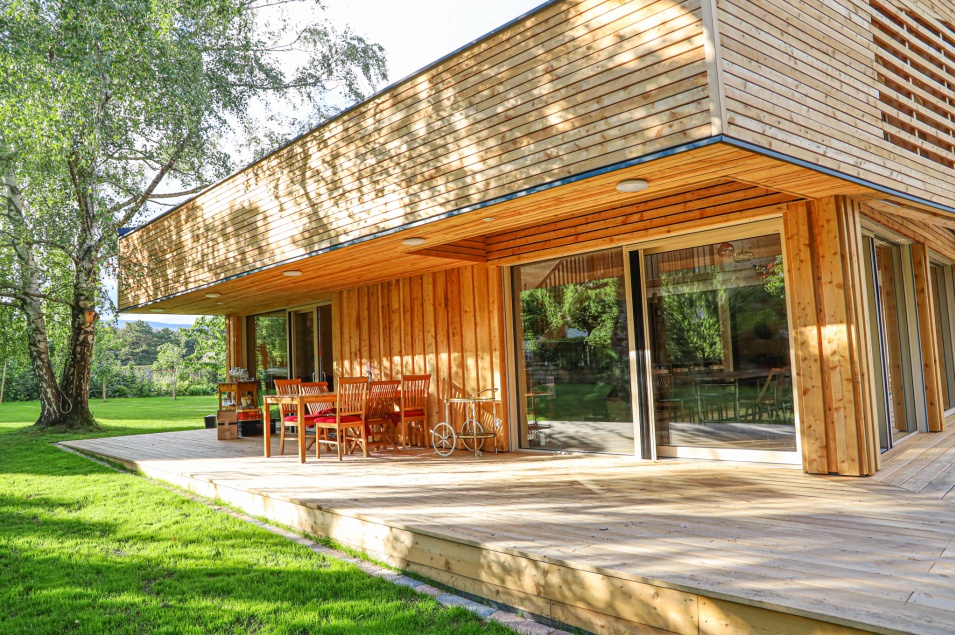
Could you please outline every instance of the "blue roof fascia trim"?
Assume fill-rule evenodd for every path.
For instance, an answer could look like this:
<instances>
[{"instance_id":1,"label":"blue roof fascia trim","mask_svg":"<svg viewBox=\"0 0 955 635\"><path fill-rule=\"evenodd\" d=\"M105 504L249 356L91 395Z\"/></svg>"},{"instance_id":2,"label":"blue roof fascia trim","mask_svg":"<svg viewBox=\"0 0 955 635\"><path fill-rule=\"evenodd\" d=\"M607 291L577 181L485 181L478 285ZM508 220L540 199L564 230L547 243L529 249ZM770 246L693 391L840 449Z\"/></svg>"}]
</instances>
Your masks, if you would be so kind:
<instances>
[{"instance_id":1,"label":"blue roof fascia trim","mask_svg":"<svg viewBox=\"0 0 955 635\"><path fill-rule=\"evenodd\" d=\"M560 179L485 201L414 221L389 229L320 249L290 259L253 269L148 302L123 309L123 311L131 311L237 279L271 269L288 265L309 258L428 224L547 190L553 188L609 173L718 143L723 140L721 136L714 136L677 146Z\"/></svg>"},{"instance_id":2,"label":"blue roof fascia trim","mask_svg":"<svg viewBox=\"0 0 955 635\"><path fill-rule=\"evenodd\" d=\"M419 76L479 43L514 25L549 6L563 0L548 0L517 17L473 40L402 78L391 83L367 97L367 98L348 107L310 129L302 133L212 184L198 193L172 208L152 218L143 224L131 229L127 234L132 233L151 224L176 211L201 196L205 193L289 147L309 135L343 117L352 111L364 105L407 82Z\"/></svg>"},{"instance_id":3,"label":"blue roof fascia trim","mask_svg":"<svg viewBox=\"0 0 955 635\"><path fill-rule=\"evenodd\" d=\"M739 139L723 135L722 142L788 163L809 169L876 190L885 194L944 211L955 215L955 208L910 194L832 169L753 144Z\"/></svg>"}]
</instances>

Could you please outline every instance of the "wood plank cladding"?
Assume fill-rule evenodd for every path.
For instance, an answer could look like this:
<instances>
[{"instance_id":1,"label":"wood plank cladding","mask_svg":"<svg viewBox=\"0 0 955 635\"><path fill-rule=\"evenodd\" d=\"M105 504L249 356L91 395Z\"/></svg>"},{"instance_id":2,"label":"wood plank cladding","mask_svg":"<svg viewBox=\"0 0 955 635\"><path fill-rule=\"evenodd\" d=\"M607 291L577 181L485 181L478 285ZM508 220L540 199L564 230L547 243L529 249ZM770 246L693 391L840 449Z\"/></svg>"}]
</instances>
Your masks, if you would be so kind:
<instances>
[{"instance_id":1,"label":"wood plank cladding","mask_svg":"<svg viewBox=\"0 0 955 635\"><path fill-rule=\"evenodd\" d=\"M684 230L691 224L696 229L712 227L722 223L746 221L781 213L785 204L797 200L796 196L734 181L721 181L702 188L689 190L585 215L577 215L522 229L487 236L487 256L489 262L509 264L624 244L637 240L663 236L670 232Z\"/></svg>"},{"instance_id":2,"label":"wood plank cladding","mask_svg":"<svg viewBox=\"0 0 955 635\"><path fill-rule=\"evenodd\" d=\"M498 437L499 449L508 449L506 365L504 359L504 307L501 267L476 264L341 291L333 296L333 321L337 377L364 376L371 362L382 379L399 379L402 375L432 374L428 413L431 426L445 420L444 401L448 396L461 397L490 388L499 388L498 415L504 422ZM491 426L490 408L480 412L483 425ZM459 425L462 421L462 411L453 411Z\"/></svg>"},{"instance_id":3,"label":"wood plank cladding","mask_svg":"<svg viewBox=\"0 0 955 635\"><path fill-rule=\"evenodd\" d=\"M150 297L161 297L414 222L712 135L700 0L562 0L549 5L337 117L155 221L124 237L120 244L124 271L135 266L158 283ZM120 285L120 306L135 305L149 299L131 287L125 273Z\"/></svg>"},{"instance_id":4,"label":"wood plank cladding","mask_svg":"<svg viewBox=\"0 0 955 635\"><path fill-rule=\"evenodd\" d=\"M805 469L809 472L859 476L873 474L878 468L878 438L875 420L875 400L869 332L869 319L865 296L860 216L857 203L842 197L831 198L790 204L784 216L785 238L789 264L787 270L792 316L795 373Z\"/></svg>"},{"instance_id":5,"label":"wood plank cladding","mask_svg":"<svg viewBox=\"0 0 955 635\"><path fill-rule=\"evenodd\" d=\"M727 117L724 127L727 135L856 177L943 204L954 205L953 137L952 60L954 32L946 31L946 22L929 1L921 0L805 0L795 3L784 0L712 0L718 5L718 26Z\"/></svg>"}]
</instances>

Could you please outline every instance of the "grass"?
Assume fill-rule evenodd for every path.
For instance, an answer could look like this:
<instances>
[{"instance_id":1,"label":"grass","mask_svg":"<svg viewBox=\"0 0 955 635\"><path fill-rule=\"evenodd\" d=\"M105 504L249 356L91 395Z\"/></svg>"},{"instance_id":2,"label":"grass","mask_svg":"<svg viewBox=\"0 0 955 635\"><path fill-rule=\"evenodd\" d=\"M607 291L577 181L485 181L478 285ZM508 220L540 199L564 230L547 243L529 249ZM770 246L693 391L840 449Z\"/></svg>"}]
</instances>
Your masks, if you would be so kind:
<instances>
[{"instance_id":1,"label":"grass","mask_svg":"<svg viewBox=\"0 0 955 635\"><path fill-rule=\"evenodd\" d=\"M33 435L22 431L37 417L38 404L4 403L0 411L0 634L86 633L90 634L193 633L251 634L450 633L510 633L503 625L482 622L461 608L446 609L431 598L367 575L353 565L328 559L262 529L217 512L133 474L120 473L50 445L54 442L80 436ZM147 433L202 427L202 416L215 410L214 398L188 397L173 402L166 398L117 400L91 404L105 431L88 436Z\"/></svg>"}]
</instances>

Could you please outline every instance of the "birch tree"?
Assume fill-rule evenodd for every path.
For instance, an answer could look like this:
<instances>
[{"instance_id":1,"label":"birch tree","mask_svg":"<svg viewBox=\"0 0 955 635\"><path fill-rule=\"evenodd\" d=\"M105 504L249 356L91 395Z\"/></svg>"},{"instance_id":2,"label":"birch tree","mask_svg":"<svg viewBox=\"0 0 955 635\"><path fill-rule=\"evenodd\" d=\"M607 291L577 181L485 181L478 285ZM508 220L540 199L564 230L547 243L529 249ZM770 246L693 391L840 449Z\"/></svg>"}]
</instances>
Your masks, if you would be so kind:
<instances>
[{"instance_id":1,"label":"birch tree","mask_svg":"<svg viewBox=\"0 0 955 635\"><path fill-rule=\"evenodd\" d=\"M323 20L313 4L281 0L0 0L0 299L22 316L32 368L40 388L41 410L37 426L70 429L95 427L88 400L95 327L91 312L111 310L102 282L116 265L117 231L137 222L161 205L182 200L230 173L236 166L235 147L247 152L272 145L313 125L342 105L358 100L386 78L382 48ZM50 316L64 316L69 331L64 352L58 359L50 353Z\"/></svg>"}]
</instances>

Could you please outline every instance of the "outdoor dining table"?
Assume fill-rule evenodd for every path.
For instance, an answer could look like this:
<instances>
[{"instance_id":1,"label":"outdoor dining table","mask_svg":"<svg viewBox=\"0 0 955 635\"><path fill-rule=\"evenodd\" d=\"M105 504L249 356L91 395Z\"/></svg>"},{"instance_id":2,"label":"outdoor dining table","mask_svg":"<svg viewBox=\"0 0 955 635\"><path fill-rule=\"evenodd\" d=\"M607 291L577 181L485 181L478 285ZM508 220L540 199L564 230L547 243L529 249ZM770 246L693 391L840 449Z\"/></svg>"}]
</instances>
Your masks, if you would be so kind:
<instances>
[{"instance_id":1,"label":"outdoor dining table","mask_svg":"<svg viewBox=\"0 0 955 635\"><path fill-rule=\"evenodd\" d=\"M271 406L279 406L281 415L281 405L294 406L298 421L297 428L298 445L300 462L305 464L306 458L304 414L308 404L325 403L335 403L338 398L335 392L293 395L269 395L264 397L264 404L266 412L266 419L264 427L264 458L271 458L270 426Z\"/></svg>"}]
</instances>

